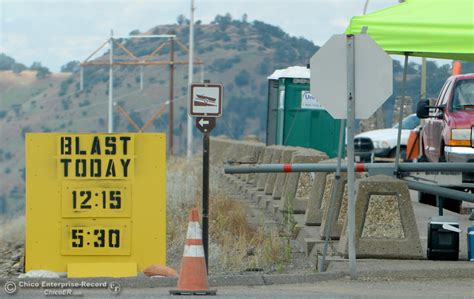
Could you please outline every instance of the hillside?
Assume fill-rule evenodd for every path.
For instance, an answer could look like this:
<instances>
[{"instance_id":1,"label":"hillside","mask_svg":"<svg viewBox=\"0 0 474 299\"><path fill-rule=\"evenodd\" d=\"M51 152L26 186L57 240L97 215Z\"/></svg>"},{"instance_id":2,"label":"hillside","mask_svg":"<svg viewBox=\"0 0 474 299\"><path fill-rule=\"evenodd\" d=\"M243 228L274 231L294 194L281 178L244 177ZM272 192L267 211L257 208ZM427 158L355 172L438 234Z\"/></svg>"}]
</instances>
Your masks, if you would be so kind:
<instances>
[{"instance_id":1,"label":"hillside","mask_svg":"<svg viewBox=\"0 0 474 299\"><path fill-rule=\"evenodd\" d=\"M108 68L87 66L84 70L84 90L80 92L80 82L78 62L71 61L62 68L63 73L53 74L39 63L35 63L29 68L0 53L0 134L2 141L0 148L0 214L5 211L22 209L24 196L24 133L29 132L103 132L107 131ZM267 76L277 69L295 65L306 65L311 56L320 48L304 38L290 36L277 27L257 21L250 23L245 20L234 20L229 14L218 17L210 24L195 23L195 55L204 62L204 78L223 84L225 89L224 112L213 132L215 136L223 134L236 139L252 133L264 142L266 119ZM163 105L169 98L169 66L144 66L144 89L140 90L139 66L114 66L114 100L129 113L131 118L140 126L146 123ZM175 152L184 153L186 133L187 65L176 65L174 78L175 110L174 120ZM427 65L428 75L428 85L427 96L434 98L451 71L448 65L439 66L430 60ZM177 24L156 26L144 32L134 30L129 34L175 34L181 43L188 44L189 26L184 18ZM120 41L137 56L146 56L163 43L164 39L130 39ZM395 97L399 95L402 67L398 60L394 60L394 95L383 105L385 126L392 126ZM413 98L413 107L419 98L420 82L420 65L411 62L408 72L407 94ZM149 132L168 131L168 109L147 128ZM122 115L114 111L115 132L136 132ZM187 60L187 53L176 46L175 60ZM167 60L169 56L167 45L158 54L158 60ZM201 80L201 68L196 65L194 75L195 81ZM113 54L117 59L127 54L116 47ZM462 65L465 72L474 71L474 63ZM103 53L94 59L107 61L109 53ZM200 139L194 138L195 148L200 148Z\"/></svg>"},{"instance_id":2,"label":"hillside","mask_svg":"<svg viewBox=\"0 0 474 299\"><path fill-rule=\"evenodd\" d=\"M0 151L0 172L2 178L0 188L0 213L5 210L5 204L10 211L22 206L24 190L24 133L32 131L103 132L107 130L108 68L86 67L84 73L84 91L79 90L79 72L48 75L41 79L26 71L19 73L0 71L0 133L2 140ZM263 140L266 121L266 97L267 87L266 78L275 69L295 65L306 65L318 47L308 40L290 36L277 27L257 21L251 23L233 19L228 15L218 17L210 24L195 23L195 55L204 62L204 78L225 85L225 104L223 117L219 120L215 135L225 134L234 138L253 133ZM168 100L168 66L144 66L144 90L139 89L139 68L131 66L114 67L114 100L125 109L140 127ZM176 65L174 78L175 84L175 149L179 152L184 150L186 125L187 65ZM181 42L188 44L189 25L184 22L180 24L156 26L144 34L167 34L174 33ZM156 39L123 40L124 45L137 55L148 55L164 41ZM133 127L118 113L114 113L115 132L134 132ZM167 110L146 131L166 131L168 122ZM175 60L187 60L187 54L176 46ZM165 46L159 53L159 60L168 59L168 50ZM200 67L195 67L195 81L201 80ZM124 54L117 50L113 54L119 56ZM107 59L106 53L96 59ZM195 139L196 147L200 147L200 141ZM139 33L135 29L132 34Z\"/></svg>"}]
</instances>

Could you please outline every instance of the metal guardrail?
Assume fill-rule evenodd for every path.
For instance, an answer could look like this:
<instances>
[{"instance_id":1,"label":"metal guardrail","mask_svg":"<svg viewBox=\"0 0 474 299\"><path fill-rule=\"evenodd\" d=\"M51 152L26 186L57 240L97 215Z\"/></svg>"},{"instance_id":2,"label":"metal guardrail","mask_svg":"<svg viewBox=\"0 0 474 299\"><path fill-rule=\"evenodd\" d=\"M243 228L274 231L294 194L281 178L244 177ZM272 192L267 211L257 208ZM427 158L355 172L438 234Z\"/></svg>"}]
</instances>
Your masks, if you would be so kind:
<instances>
[{"instance_id":1,"label":"metal guardrail","mask_svg":"<svg viewBox=\"0 0 474 299\"><path fill-rule=\"evenodd\" d=\"M225 173L229 174L256 173L301 172L336 172L337 163L295 163L293 164L267 164L245 165L234 166L232 165L226 165L224 168ZM429 162L425 163L399 163L399 172L427 171L464 172L474 172L474 163L436 163ZM377 170L381 172L394 173L395 169L395 163L355 163L355 172L366 172L372 170ZM341 164L341 172L347 172L347 164Z\"/></svg>"},{"instance_id":2,"label":"metal guardrail","mask_svg":"<svg viewBox=\"0 0 474 299\"><path fill-rule=\"evenodd\" d=\"M372 163L356 163L354 168L356 172L365 172L390 175L398 177L400 173L407 172L441 172L457 174L464 172L474 172L474 167L473 163L428 163L401 163L398 165L399 173L394 172L396 168L395 163L382 163L378 164ZM229 174L246 173L279 173L283 172L287 173L298 172L336 172L337 164L333 163L311 163L301 164L296 163L294 164L269 164L241 165L237 166L227 165L224 168L225 173ZM419 191L451 199L470 202L474 203L474 194L442 187L436 185L417 182L410 180L404 180L410 189ZM340 171L347 172L348 167L347 164L341 164ZM403 179L402 175L399 179Z\"/></svg>"}]
</instances>

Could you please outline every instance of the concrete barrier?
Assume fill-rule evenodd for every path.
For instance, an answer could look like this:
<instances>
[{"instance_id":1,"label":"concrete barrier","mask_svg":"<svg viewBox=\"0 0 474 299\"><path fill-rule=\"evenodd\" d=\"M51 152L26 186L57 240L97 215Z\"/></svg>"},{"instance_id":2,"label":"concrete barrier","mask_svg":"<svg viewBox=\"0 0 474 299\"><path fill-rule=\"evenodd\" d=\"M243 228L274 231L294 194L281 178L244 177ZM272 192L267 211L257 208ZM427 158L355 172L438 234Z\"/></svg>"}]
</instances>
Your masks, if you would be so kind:
<instances>
[{"instance_id":1,"label":"concrete barrier","mask_svg":"<svg viewBox=\"0 0 474 299\"><path fill-rule=\"evenodd\" d=\"M313 182L308 200L307 208L305 214L305 224L309 226L319 226L322 221L324 209L323 203L323 199L326 183L326 178L328 174L323 172L319 172L314 174Z\"/></svg>"},{"instance_id":2,"label":"concrete barrier","mask_svg":"<svg viewBox=\"0 0 474 299\"><path fill-rule=\"evenodd\" d=\"M272 195L277 175L277 173L268 173L267 176L264 189L264 194L268 195ZM277 164L281 163L281 160L284 149L283 147L275 147L271 161L271 164Z\"/></svg>"},{"instance_id":3,"label":"concrete barrier","mask_svg":"<svg viewBox=\"0 0 474 299\"><path fill-rule=\"evenodd\" d=\"M356 184L355 229L355 245L357 254L357 258L386 258L419 259L423 258L423 254L416 222L408 188L405 182L386 176L381 175L357 180ZM338 253L346 257L348 256L347 239L347 218L345 219L338 247Z\"/></svg>"},{"instance_id":4,"label":"concrete barrier","mask_svg":"<svg viewBox=\"0 0 474 299\"><path fill-rule=\"evenodd\" d=\"M289 211L298 214L304 214L306 210L308 201L309 193L304 195L304 198L296 197L303 194L297 192L298 186L308 191L310 187L311 181L310 179L306 186L299 185L300 179L302 177L301 173L289 173L286 178L282 195L280 202L279 210L285 213ZM324 153L314 150L310 149L299 149L298 151L294 152L292 158L291 163L317 163L324 159L328 158Z\"/></svg>"},{"instance_id":5,"label":"concrete barrier","mask_svg":"<svg viewBox=\"0 0 474 299\"><path fill-rule=\"evenodd\" d=\"M273 190L272 194L273 198L278 199L280 199L282 195L286 181L287 173L277 173L276 175L276 179ZM299 148L296 147L287 147L283 152L280 160L282 164L283 163L290 163L294 152Z\"/></svg>"},{"instance_id":6,"label":"concrete barrier","mask_svg":"<svg viewBox=\"0 0 474 299\"><path fill-rule=\"evenodd\" d=\"M263 143L257 143L251 148L253 149L252 154L252 158L255 162L256 163L262 163L264 154L265 146ZM248 174L246 181L249 184L253 186L256 186L256 182L255 177L256 179L256 174Z\"/></svg>"},{"instance_id":7,"label":"concrete barrier","mask_svg":"<svg viewBox=\"0 0 474 299\"><path fill-rule=\"evenodd\" d=\"M257 190L261 190L262 191L264 190L267 176L267 173L260 173L256 175L257 185ZM271 162L274 150L274 148L269 146L265 148L263 157L262 162L262 163L267 164Z\"/></svg>"},{"instance_id":8,"label":"concrete barrier","mask_svg":"<svg viewBox=\"0 0 474 299\"><path fill-rule=\"evenodd\" d=\"M326 228L330 225L331 229L330 234L330 238L337 240L340 238L342 229L345 219L347 216L348 191L347 182L347 173L341 173L340 182L337 189L335 191L335 202L334 206L332 223L330 224L329 220L330 212L330 203L333 190L335 187L335 175L333 174L328 176L328 179L331 180L331 188L329 192L325 192L325 201L323 213L323 217L321 223L320 233L320 237L324 240L325 236L325 232ZM365 177L366 174L356 173L356 180L360 179Z\"/></svg>"},{"instance_id":9,"label":"concrete barrier","mask_svg":"<svg viewBox=\"0 0 474 299\"><path fill-rule=\"evenodd\" d=\"M213 165L222 165L226 159L226 155L229 148L231 144L231 140L226 140L219 138L211 138L210 141L210 163Z\"/></svg>"}]
</instances>

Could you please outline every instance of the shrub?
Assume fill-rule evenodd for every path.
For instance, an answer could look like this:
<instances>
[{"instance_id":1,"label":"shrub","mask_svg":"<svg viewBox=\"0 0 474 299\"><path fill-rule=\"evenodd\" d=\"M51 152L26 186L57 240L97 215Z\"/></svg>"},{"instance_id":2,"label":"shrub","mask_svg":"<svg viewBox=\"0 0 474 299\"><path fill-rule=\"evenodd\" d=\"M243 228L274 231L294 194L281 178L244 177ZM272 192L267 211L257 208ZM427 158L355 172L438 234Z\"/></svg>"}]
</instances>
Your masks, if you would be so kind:
<instances>
[{"instance_id":1,"label":"shrub","mask_svg":"<svg viewBox=\"0 0 474 299\"><path fill-rule=\"evenodd\" d=\"M241 70L236 76L234 81L237 86L241 87L246 85L249 84L250 81L250 77L249 73L245 70Z\"/></svg>"},{"instance_id":2,"label":"shrub","mask_svg":"<svg viewBox=\"0 0 474 299\"><path fill-rule=\"evenodd\" d=\"M65 64L66 65L61 66L60 71L63 72L68 72L75 73L80 71L80 62L78 61L71 61Z\"/></svg>"}]
</instances>

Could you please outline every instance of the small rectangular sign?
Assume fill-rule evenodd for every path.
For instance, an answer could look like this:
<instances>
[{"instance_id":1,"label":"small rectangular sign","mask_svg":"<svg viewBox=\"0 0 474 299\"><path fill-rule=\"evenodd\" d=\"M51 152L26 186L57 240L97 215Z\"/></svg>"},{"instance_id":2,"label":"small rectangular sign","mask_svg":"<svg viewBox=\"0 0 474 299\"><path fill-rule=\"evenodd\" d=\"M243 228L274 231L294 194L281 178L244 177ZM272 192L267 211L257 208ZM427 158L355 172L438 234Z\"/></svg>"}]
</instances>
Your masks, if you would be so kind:
<instances>
[{"instance_id":1,"label":"small rectangular sign","mask_svg":"<svg viewBox=\"0 0 474 299\"><path fill-rule=\"evenodd\" d=\"M86 184L81 182L74 184L70 182L63 184L61 197L62 213L62 217L71 218L102 217L130 217L131 197L131 189L128 183L123 183L119 184L110 182L103 184L95 182Z\"/></svg>"},{"instance_id":2,"label":"small rectangular sign","mask_svg":"<svg viewBox=\"0 0 474 299\"><path fill-rule=\"evenodd\" d=\"M321 106L321 105L313 95L308 91L302 91L301 94L301 108L304 109L323 109Z\"/></svg>"},{"instance_id":3,"label":"small rectangular sign","mask_svg":"<svg viewBox=\"0 0 474 299\"><path fill-rule=\"evenodd\" d=\"M220 84L196 83L191 85L191 95L188 112L190 116L195 117L221 117L222 111L223 85Z\"/></svg>"},{"instance_id":4,"label":"small rectangular sign","mask_svg":"<svg viewBox=\"0 0 474 299\"><path fill-rule=\"evenodd\" d=\"M119 219L121 220L76 220L64 221L62 225L62 246L61 255L130 255L130 249L131 237L130 230L130 220Z\"/></svg>"}]
</instances>

